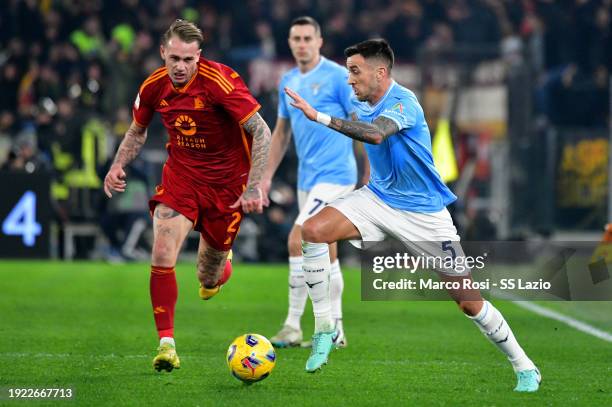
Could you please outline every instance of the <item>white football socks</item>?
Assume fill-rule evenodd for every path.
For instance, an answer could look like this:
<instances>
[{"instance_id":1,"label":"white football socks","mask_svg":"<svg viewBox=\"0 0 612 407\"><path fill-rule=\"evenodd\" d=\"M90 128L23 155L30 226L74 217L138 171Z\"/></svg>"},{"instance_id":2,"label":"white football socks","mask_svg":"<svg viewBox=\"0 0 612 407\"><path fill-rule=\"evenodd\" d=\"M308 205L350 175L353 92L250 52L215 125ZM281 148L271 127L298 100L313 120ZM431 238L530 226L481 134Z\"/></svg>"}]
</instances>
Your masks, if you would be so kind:
<instances>
[{"instance_id":1,"label":"white football socks","mask_svg":"<svg viewBox=\"0 0 612 407\"><path fill-rule=\"evenodd\" d=\"M342 296L344 285L343 276L341 271L340 264L338 258L331 264L330 283L331 313L332 317L334 321L341 320L342 318Z\"/></svg>"},{"instance_id":2,"label":"white football socks","mask_svg":"<svg viewBox=\"0 0 612 407\"><path fill-rule=\"evenodd\" d=\"M506 355L512 365L515 372L524 370L535 369L534 363L529 359L524 351L518 343L511 329L500 312L491 304L485 300L481 311L475 316L466 315L474 322L487 339Z\"/></svg>"},{"instance_id":3,"label":"white football socks","mask_svg":"<svg viewBox=\"0 0 612 407\"><path fill-rule=\"evenodd\" d=\"M160 346L164 345L165 344L169 344L174 347L175 347L175 343L174 338L170 337L163 337L161 338L160 339Z\"/></svg>"},{"instance_id":4,"label":"white football socks","mask_svg":"<svg viewBox=\"0 0 612 407\"><path fill-rule=\"evenodd\" d=\"M307 286L308 294L312 301L315 320L315 333L322 332L329 332L333 330L334 326L331 315L330 282L330 267L329 248L327 243L317 243L303 242L302 246L303 250L303 260L304 280Z\"/></svg>"},{"instance_id":5,"label":"white football socks","mask_svg":"<svg viewBox=\"0 0 612 407\"><path fill-rule=\"evenodd\" d=\"M301 325L301 318L303 314L308 295L306 285L304 280L303 261L303 256L291 256L289 260L289 309L285 324L290 326L296 329L300 329Z\"/></svg>"}]
</instances>

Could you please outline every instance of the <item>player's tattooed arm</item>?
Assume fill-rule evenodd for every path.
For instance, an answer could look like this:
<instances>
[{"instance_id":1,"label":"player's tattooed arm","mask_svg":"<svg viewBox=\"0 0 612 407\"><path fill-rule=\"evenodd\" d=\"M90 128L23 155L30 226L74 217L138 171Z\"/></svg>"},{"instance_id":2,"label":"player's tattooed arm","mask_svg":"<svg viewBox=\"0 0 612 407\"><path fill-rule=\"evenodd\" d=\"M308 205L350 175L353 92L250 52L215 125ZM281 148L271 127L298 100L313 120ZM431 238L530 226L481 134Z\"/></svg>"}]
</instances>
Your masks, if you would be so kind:
<instances>
[{"instance_id":1,"label":"player's tattooed arm","mask_svg":"<svg viewBox=\"0 0 612 407\"><path fill-rule=\"evenodd\" d=\"M360 121L353 121L341 119L317 112L312 106L297 93L291 89L286 87L284 92L294 100L289 104L301 110L307 118L313 121L319 121L323 124L356 140L371 144L380 144L389 136L399 131L398 125L391 119L384 117L379 117L372 123L368 123Z\"/></svg>"},{"instance_id":2,"label":"player's tattooed arm","mask_svg":"<svg viewBox=\"0 0 612 407\"><path fill-rule=\"evenodd\" d=\"M139 126L133 121L132 122L123 139L116 154L113 164L118 164L124 169L139 153L147 138L147 129Z\"/></svg>"},{"instance_id":3,"label":"player's tattooed arm","mask_svg":"<svg viewBox=\"0 0 612 407\"><path fill-rule=\"evenodd\" d=\"M396 122L386 117L380 116L372 123L368 123L360 121L354 121L344 120L336 117L332 117L329 127L346 135L347 136L356 140L371 144L380 144L391 135L397 133L399 129Z\"/></svg>"},{"instance_id":4,"label":"player's tattooed arm","mask_svg":"<svg viewBox=\"0 0 612 407\"><path fill-rule=\"evenodd\" d=\"M258 194L261 192L260 187L263 176L266 169L269 154L271 139L271 132L268 126L259 113L255 113L248 121L243 124L243 129L253 136L253 142L251 158L251 168L247 185L247 195Z\"/></svg>"},{"instance_id":5,"label":"player's tattooed arm","mask_svg":"<svg viewBox=\"0 0 612 407\"><path fill-rule=\"evenodd\" d=\"M145 142L147 137L147 132L146 128L138 126L133 120L119 147L113 163L105 177L104 182L104 190L106 195L111 199L113 192L124 192L126 188L126 174L124 169L138 154Z\"/></svg>"}]
</instances>

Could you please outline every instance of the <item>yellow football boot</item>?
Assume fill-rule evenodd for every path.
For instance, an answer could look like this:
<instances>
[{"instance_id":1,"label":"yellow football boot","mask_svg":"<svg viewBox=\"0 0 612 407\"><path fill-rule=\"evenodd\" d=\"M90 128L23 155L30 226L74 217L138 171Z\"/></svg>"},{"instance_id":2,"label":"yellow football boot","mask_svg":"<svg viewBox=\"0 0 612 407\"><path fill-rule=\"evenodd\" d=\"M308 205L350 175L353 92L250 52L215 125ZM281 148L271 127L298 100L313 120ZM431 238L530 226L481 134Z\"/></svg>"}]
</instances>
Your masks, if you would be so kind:
<instances>
[{"instance_id":1,"label":"yellow football boot","mask_svg":"<svg viewBox=\"0 0 612 407\"><path fill-rule=\"evenodd\" d=\"M176 352L175 346L165 343L160 345L158 349L158 355L154 358L153 362L153 366L155 370L159 372L163 370L170 372L174 369L180 369L180 361L178 356Z\"/></svg>"},{"instance_id":2,"label":"yellow football boot","mask_svg":"<svg viewBox=\"0 0 612 407\"><path fill-rule=\"evenodd\" d=\"M211 298L217 294L220 290L221 286L219 285L216 286L212 288L207 288L200 284L199 292L199 296L204 300L207 300Z\"/></svg>"}]
</instances>

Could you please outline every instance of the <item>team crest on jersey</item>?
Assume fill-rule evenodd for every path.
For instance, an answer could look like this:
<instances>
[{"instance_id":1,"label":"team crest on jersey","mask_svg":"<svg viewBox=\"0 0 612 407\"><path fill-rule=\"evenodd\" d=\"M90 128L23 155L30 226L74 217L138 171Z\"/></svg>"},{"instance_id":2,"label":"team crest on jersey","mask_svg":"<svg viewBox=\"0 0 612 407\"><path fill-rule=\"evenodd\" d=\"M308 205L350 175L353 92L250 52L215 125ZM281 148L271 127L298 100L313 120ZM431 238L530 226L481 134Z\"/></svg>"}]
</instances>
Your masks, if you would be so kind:
<instances>
[{"instance_id":1,"label":"team crest on jersey","mask_svg":"<svg viewBox=\"0 0 612 407\"><path fill-rule=\"evenodd\" d=\"M400 113L400 114L403 113L403 104L402 106L401 102L399 102L395 104L391 109L393 111Z\"/></svg>"},{"instance_id":2,"label":"team crest on jersey","mask_svg":"<svg viewBox=\"0 0 612 407\"><path fill-rule=\"evenodd\" d=\"M194 102L194 109L202 109L204 108L204 104L200 98L199 97L195 97Z\"/></svg>"},{"instance_id":3,"label":"team crest on jersey","mask_svg":"<svg viewBox=\"0 0 612 407\"><path fill-rule=\"evenodd\" d=\"M316 96L319 92L319 90L321 86L321 84L317 83L313 83L315 84L311 84L312 93Z\"/></svg>"},{"instance_id":4,"label":"team crest on jersey","mask_svg":"<svg viewBox=\"0 0 612 407\"><path fill-rule=\"evenodd\" d=\"M197 129L195 122L190 116L186 115L179 115L175 121L174 125L176 129L184 135L191 136L195 134Z\"/></svg>"}]
</instances>

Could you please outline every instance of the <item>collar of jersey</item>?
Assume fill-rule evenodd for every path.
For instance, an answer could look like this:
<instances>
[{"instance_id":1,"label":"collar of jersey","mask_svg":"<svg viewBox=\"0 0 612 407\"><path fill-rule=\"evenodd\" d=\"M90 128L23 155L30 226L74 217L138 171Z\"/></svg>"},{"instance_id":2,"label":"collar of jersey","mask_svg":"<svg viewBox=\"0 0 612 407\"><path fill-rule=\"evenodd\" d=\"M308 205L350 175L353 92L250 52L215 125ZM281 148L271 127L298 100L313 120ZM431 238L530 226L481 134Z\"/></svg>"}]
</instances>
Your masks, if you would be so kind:
<instances>
[{"instance_id":1,"label":"collar of jersey","mask_svg":"<svg viewBox=\"0 0 612 407\"><path fill-rule=\"evenodd\" d=\"M366 105L372 110L376 109L387 97L396 84L395 80L392 79L391 84L383 96L376 104L372 105L368 102L366 102Z\"/></svg>"},{"instance_id":2,"label":"collar of jersey","mask_svg":"<svg viewBox=\"0 0 612 407\"><path fill-rule=\"evenodd\" d=\"M184 85L180 88L175 87L171 80L173 90L179 93L185 93L190 86L195 80L198 75L198 74L197 70L195 73L189 81ZM199 65L198 63L198 68L196 69L199 69Z\"/></svg>"},{"instance_id":3,"label":"collar of jersey","mask_svg":"<svg viewBox=\"0 0 612 407\"><path fill-rule=\"evenodd\" d=\"M300 74L303 79L304 78L316 72L321 67L324 62L324 61L326 58L321 55L320 57L320 61L319 62L314 68L307 72L302 74L300 71ZM299 73L299 68L298 71Z\"/></svg>"}]
</instances>

